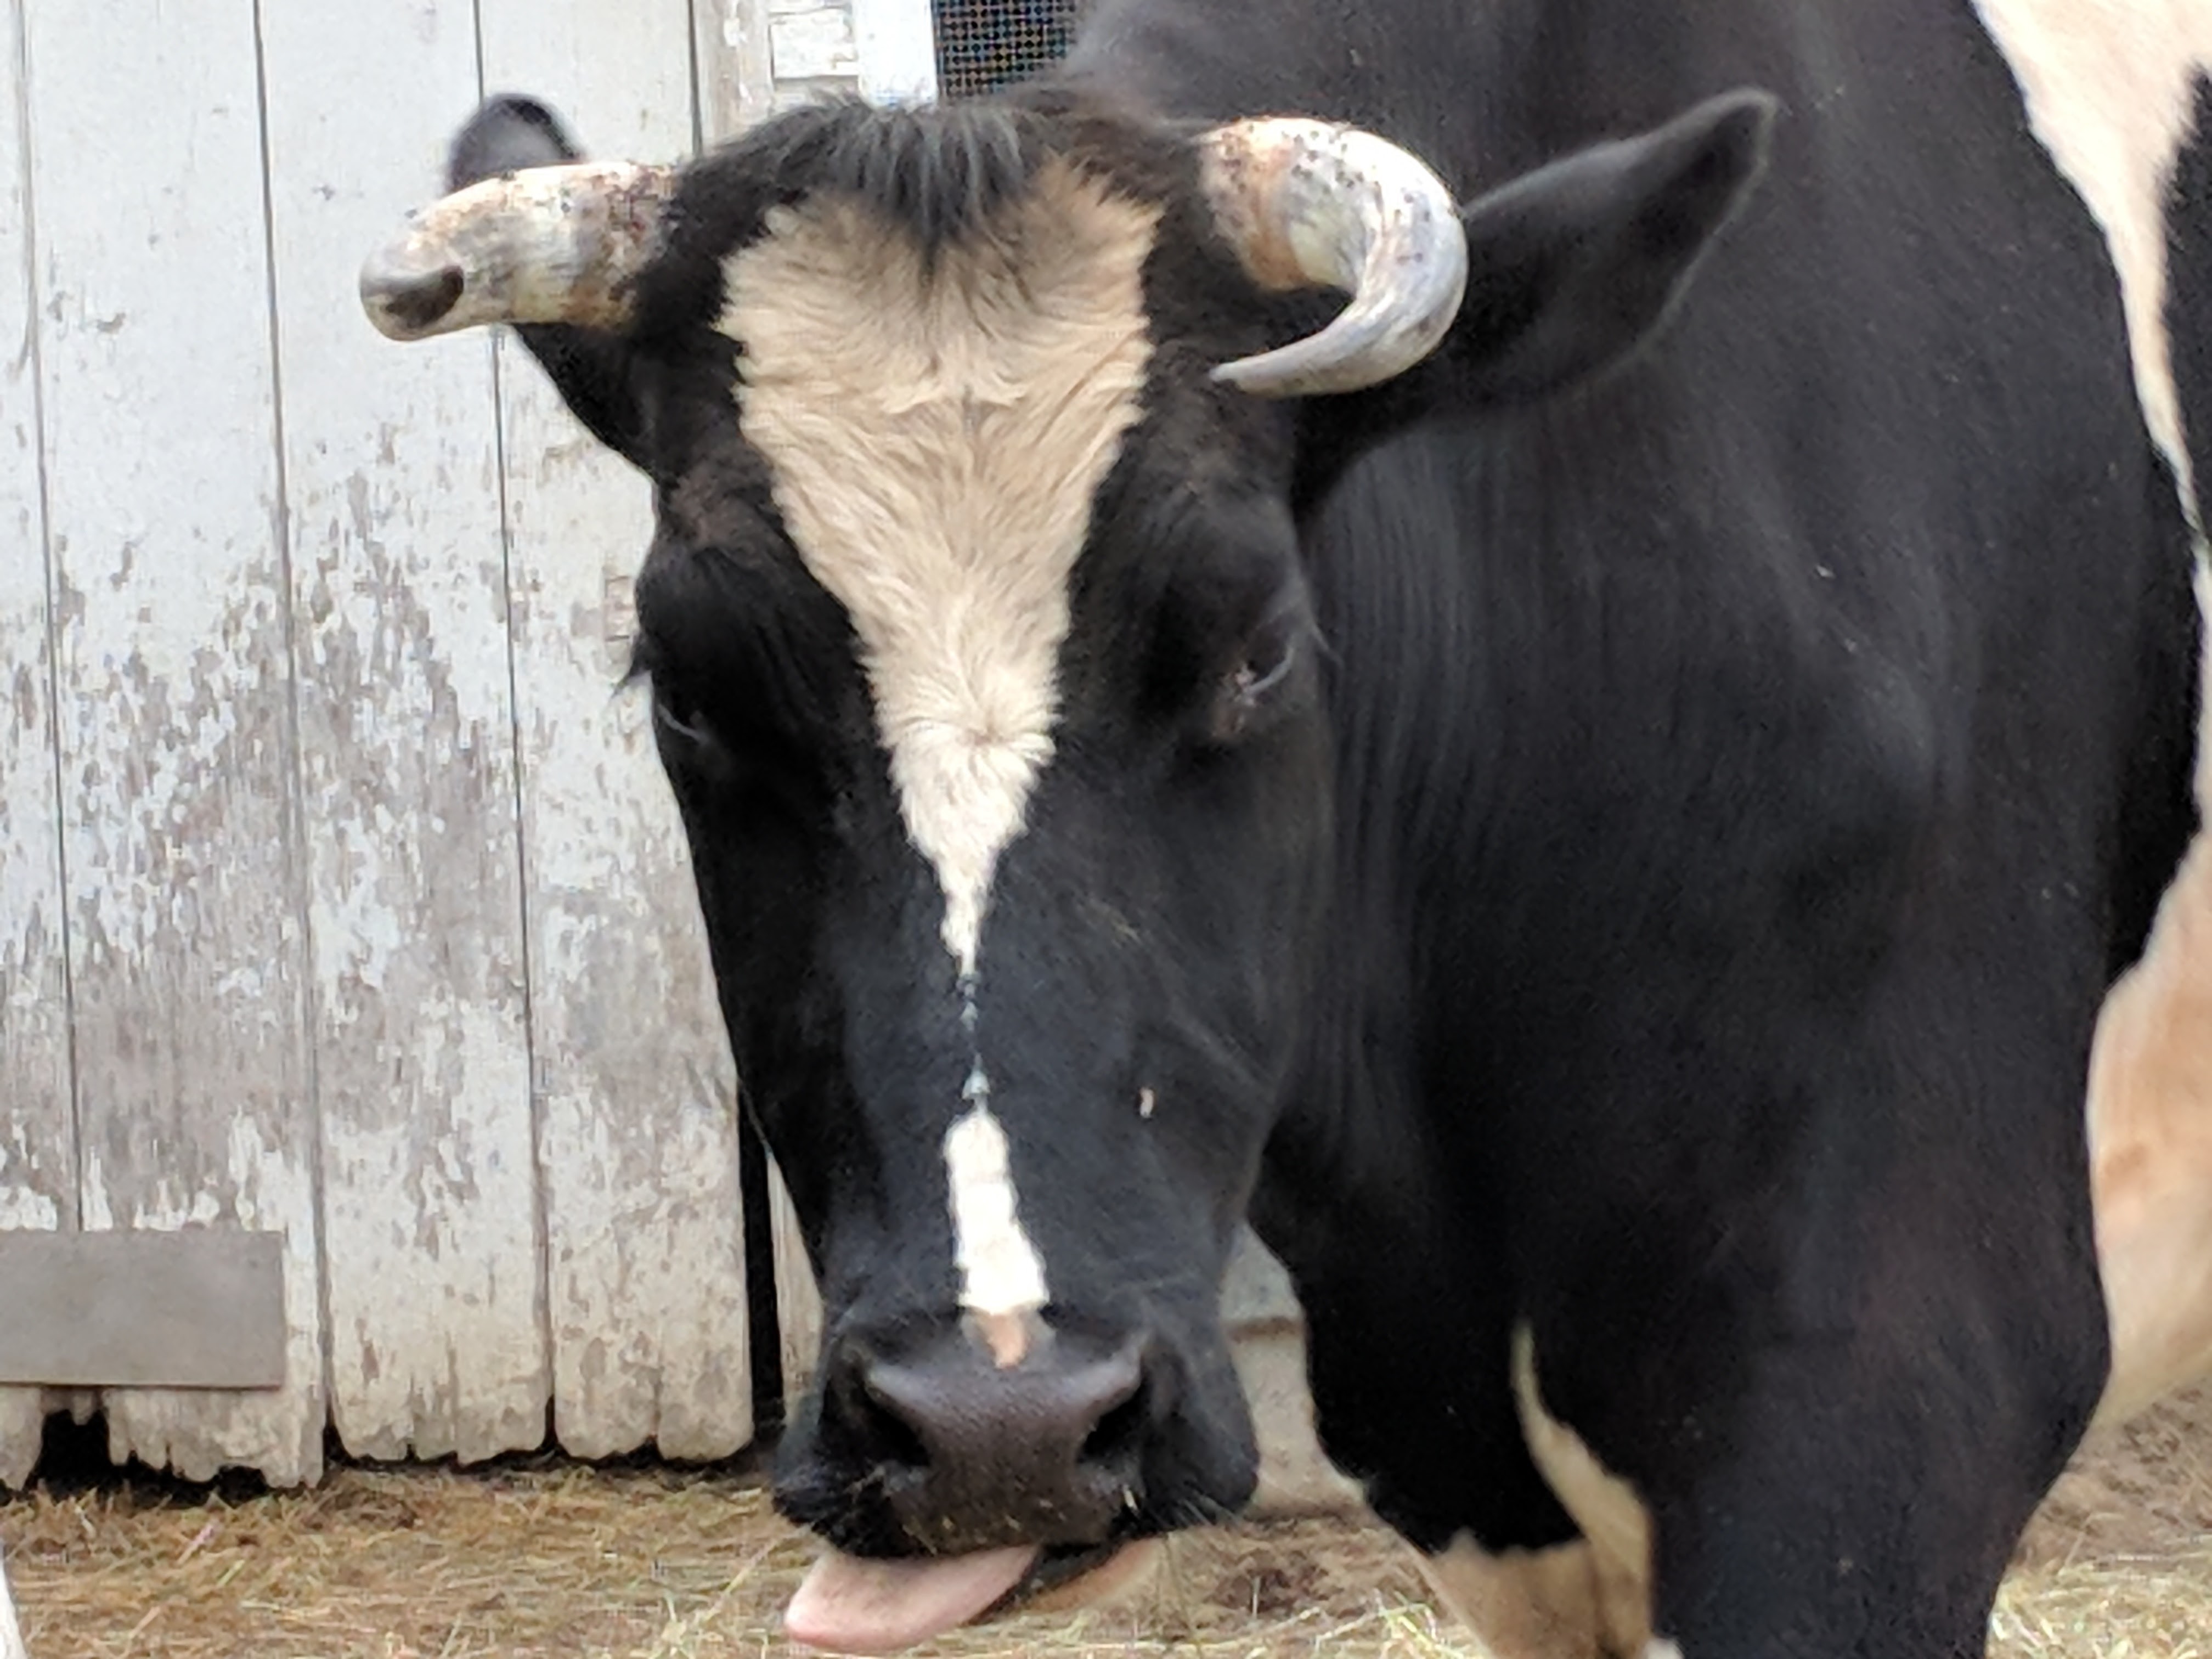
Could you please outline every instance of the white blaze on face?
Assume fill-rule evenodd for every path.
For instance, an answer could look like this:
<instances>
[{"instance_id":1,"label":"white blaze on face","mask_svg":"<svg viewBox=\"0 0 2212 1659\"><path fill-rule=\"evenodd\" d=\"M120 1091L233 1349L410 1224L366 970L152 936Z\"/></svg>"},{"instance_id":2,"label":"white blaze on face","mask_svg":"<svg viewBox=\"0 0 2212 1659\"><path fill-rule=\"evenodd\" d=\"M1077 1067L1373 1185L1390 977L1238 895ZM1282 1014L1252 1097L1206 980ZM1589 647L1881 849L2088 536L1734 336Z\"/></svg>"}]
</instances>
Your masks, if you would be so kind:
<instances>
[{"instance_id":1,"label":"white blaze on face","mask_svg":"<svg viewBox=\"0 0 2212 1659\"><path fill-rule=\"evenodd\" d=\"M2175 471L2192 524L2202 534L2163 316L2166 289L2165 205L2177 155L2191 134L2197 78L2212 64L2212 7L2201 0L2128 0L2124 5L2079 0L1975 0L1978 9L2021 87L2033 130L2086 203L2105 233L2122 285L2138 392L2150 432Z\"/></svg>"},{"instance_id":2,"label":"white blaze on face","mask_svg":"<svg viewBox=\"0 0 2212 1659\"><path fill-rule=\"evenodd\" d=\"M931 272L914 241L849 202L829 199L771 213L768 234L727 262L729 304L720 326L743 346L742 428L772 467L776 503L809 570L847 608L859 637L906 830L938 874L945 898L942 937L963 973L973 973L996 859L1022 827L1030 791L1053 752L1057 658L1068 628L1068 581L1088 529L1091 503L1135 418L1150 352L1140 278L1158 216L1053 162L985 235L944 249Z\"/></svg>"},{"instance_id":3,"label":"white blaze on face","mask_svg":"<svg viewBox=\"0 0 2212 1659\"><path fill-rule=\"evenodd\" d=\"M1004 1129L985 1104L978 1102L948 1129L943 1151L951 1178L951 1204L956 1237L956 1266L962 1281L962 1306L983 1318L996 1355L1007 1363L1005 1346L994 1334L1003 1329L1018 1330L1018 1316L1043 1305L1048 1298L1042 1262L1020 1224ZM1017 1337L1012 1360L1020 1358Z\"/></svg>"},{"instance_id":4,"label":"white blaze on face","mask_svg":"<svg viewBox=\"0 0 2212 1659\"><path fill-rule=\"evenodd\" d=\"M1092 501L1135 419L1151 352L1140 276L1157 231L1158 210L1120 198L1056 160L983 233L943 248L931 266L911 238L852 201L829 198L772 211L763 239L728 259L723 331L741 345L740 423L770 468L777 507L804 562L852 618L906 833L934 871L945 900L940 936L972 1000L982 927L999 856L1023 828L1032 790L1054 751L1059 653L1069 627L1069 582L1090 525ZM1048 1299L1042 1263L1021 1224L1004 1128L993 1115L980 1052L962 1115L944 1141L963 1307L976 1316L1000 1365L1019 1363L1032 1314Z\"/></svg>"}]
</instances>

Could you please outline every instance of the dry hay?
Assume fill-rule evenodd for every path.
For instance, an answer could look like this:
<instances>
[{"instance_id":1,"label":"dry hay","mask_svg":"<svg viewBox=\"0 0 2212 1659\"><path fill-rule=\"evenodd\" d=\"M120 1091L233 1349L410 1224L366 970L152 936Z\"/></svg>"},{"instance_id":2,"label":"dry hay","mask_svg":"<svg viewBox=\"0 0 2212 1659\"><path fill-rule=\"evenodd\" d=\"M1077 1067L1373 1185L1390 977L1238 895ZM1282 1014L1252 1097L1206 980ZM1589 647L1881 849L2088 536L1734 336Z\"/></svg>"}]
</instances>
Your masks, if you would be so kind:
<instances>
[{"instance_id":1,"label":"dry hay","mask_svg":"<svg viewBox=\"0 0 2212 1659\"><path fill-rule=\"evenodd\" d=\"M33 1659L665 1659L781 1653L775 1618L811 1555L811 1545L771 1516L757 1480L743 1474L521 1462L486 1470L341 1468L316 1491L234 1498L155 1484L119 1484L63 1498L39 1493L0 1506L0 1524ZM1403 1549L1373 1525L1301 1520L1176 1540L1153 1584L1124 1608L1001 1621L922 1650L948 1659L1027 1653L1161 1653L1200 1659L1458 1659L1478 1650L1431 1613ZM2008 1659L2212 1659L2212 1389L2100 1438L2057 1489L2027 1540L1999 1603L1991 1654Z\"/></svg>"}]
</instances>

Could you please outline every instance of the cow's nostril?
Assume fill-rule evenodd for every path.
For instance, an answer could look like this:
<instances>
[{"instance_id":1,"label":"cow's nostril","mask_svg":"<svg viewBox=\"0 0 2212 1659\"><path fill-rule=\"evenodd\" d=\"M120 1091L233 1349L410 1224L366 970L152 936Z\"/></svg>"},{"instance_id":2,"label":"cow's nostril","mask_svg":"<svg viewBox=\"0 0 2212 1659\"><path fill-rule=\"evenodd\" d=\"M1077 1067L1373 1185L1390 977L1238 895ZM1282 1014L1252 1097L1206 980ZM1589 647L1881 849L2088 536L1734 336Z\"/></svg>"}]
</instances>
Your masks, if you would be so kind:
<instances>
[{"instance_id":1,"label":"cow's nostril","mask_svg":"<svg viewBox=\"0 0 2212 1659\"><path fill-rule=\"evenodd\" d=\"M825 1368L823 1431L838 1455L885 1471L923 1469L929 1462L929 1453L915 1424L893 1399L888 1398L877 1387L878 1364L865 1349L855 1345L843 1347Z\"/></svg>"},{"instance_id":2,"label":"cow's nostril","mask_svg":"<svg viewBox=\"0 0 2212 1659\"><path fill-rule=\"evenodd\" d=\"M1148 1389L1141 1378L1137 1388L1125 1399L1102 1415L1079 1449L1079 1462L1091 1465L1119 1465L1133 1463L1139 1456L1150 1414Z\"/></svg>"},{"instance_id":3,"label":"cow's nostril","mask_svg":"<svg viewBox=\"0 0 2212 1659\"><path fill-rule=\"evenodd\" d=\"M879 1396L872 1387L868 1387L856 1413L865 1443L878 1462L886 1464L915 1469L925 1468L930 1461L928 1450L915 1425L890 1402Z\"/></svg>"}]
</instances>

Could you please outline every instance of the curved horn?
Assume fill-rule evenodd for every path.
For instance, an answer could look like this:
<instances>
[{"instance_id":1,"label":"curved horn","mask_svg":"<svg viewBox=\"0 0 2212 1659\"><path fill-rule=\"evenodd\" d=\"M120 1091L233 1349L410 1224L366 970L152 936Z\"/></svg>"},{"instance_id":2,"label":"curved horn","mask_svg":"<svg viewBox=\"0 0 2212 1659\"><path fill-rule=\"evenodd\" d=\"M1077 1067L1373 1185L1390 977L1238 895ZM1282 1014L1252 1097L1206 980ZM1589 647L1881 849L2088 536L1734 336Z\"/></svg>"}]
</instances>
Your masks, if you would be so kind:
<instances>
[{"instance_id":1,"label":"curved horn","mask_svg":"<svg viewBox=\"0 0 2212 1659\"><path fill-rule=\"evenodd\" d=\"M1271 351L1219 365L1213 376L1264 397L1291 397L1358 390L1407 371L1435 349L1452 324L1462 298L1468 270L1464 234L1450 191L1421 161L1394 143L1356 128L1297 118L1241 120L1213 130L1200 139L1201 183L1219 228L1257 283L1276 291L1322 285L1347 292L1351 301L1322 331Z\"/></svg>"},{"instance_id":2,"label":"curved horn","mask_svg":"<svg viewBox=\"0 0 2212 1659\"><path fill-rule=\"evenodd\" d=\"M657 227L674 188L674 168L627 162L586 162L530 168L480 181L411 216L408 230L365 262L359 282L362 304L374 326L389 337L408 341L489 323L565 323L617 329L629 319L634 281L657 245Z\"/></svg>"}]
</instances>

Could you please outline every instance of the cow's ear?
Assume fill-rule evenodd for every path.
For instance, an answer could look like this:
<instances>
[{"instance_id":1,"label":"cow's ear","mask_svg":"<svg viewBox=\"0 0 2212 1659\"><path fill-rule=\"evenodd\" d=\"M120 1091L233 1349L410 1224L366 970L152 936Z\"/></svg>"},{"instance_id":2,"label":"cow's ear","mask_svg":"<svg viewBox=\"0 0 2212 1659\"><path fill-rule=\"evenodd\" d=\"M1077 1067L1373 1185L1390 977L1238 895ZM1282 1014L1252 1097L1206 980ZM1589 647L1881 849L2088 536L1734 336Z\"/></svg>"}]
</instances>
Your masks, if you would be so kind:
<instances>
[{"instance_id":1,"label":"cow's ear","mask_svg":"<svg viewBox=\"0 0 2212 1659\"><path fill-rule=\"evenodd\" d=\"M643 470L646 425L632 381L633 349L624 337L609 331L562 324L520 324L514 331L544 369L570 410L599 441ZM448 151L447 188L457 191L484 179L526 168L577 161L584 157L555 115L540 102L515 94L488 98L456 137Z\"/></svg>"},{"instance_id":2,"label":"cow's ear","mask_svg":"<svg viewBox=\"0 0 2212 1659\"><path fill-rule=\"evenodd\" d=\"M1446 349L1461 370L1453 380L1489 403L1532 400L1604 368L1630 354L1661 325L1690 281L1705 252L1751 191L1763 168L1777 101L1765 92L1745 90L1715 97L1647 134L1588 149L1514 180L1463 210L1470 259L1467 295Z\"/></svg>"}]
</instances>

